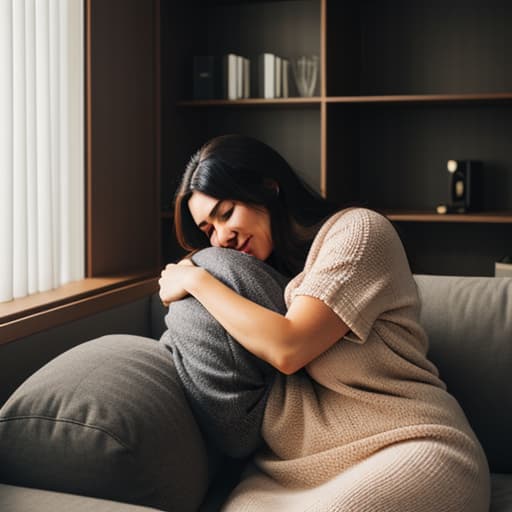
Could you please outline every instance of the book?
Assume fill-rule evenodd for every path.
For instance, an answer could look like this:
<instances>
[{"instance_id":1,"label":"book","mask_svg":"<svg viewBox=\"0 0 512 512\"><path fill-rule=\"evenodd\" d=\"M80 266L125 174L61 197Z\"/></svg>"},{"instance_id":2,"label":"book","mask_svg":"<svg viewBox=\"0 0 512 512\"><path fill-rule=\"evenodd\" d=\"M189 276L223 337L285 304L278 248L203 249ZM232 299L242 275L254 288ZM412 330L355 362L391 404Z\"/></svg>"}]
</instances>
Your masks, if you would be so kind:
<instances>
[{"instance_id":1,"label":"book","mask_svg":"<svg viewBox=\"0 0 512 512\"><path fill-rule=\"evenodd\" d=\"M236 99L240 99L243 97L244 89L243 77L244 75L244 57L237 55L236 70Z\"/></svg>"},{"instance_id":2,"label":"book","mask_svg":"<svg viewBox=\"0 0 512 512\"><path fill-rule=\"evenodd\" d=\"M281 80L282 82L281 95L284 99L289 97L289 60L284 58L281 59L282 65Z\"/></svg>"},{"instance_id":3,"label":"book","mask_svg":"<svg viewBox=\"0 0 512 512\"><path fill-rule=\"evenodd\" d=\"M275 83L275 97L277 98L281 97L281 88L282 82L281 78L282 66L282 61L280 57L279 56L275 56L275 77L274 75Z\"/></svg>"},{"instance_id":4,"label":"book","mask_svg":"<svg viewBox=\"0 0 512 512\"><path fill-rule=\"evenodd\" d=\"M248 58L244 58L243 63L243 93L242 97L245 98L249 98L250 96L250 61Z\"/></svg>"},{"instance_id":5,"label":"book","mask_svg":"<svg viewBox=\"0 0 512 512\"><path fill-rule=\"evenodd\" d=\"M214 56L195 56L193 60L193 99L214 99L216 96L216 81L217 79L215 71L216 60Z\"/></svg>"},{"instance_id":6,"label":"book","mask_svg":"<svg viewBox=\"0 0 512 512\"><path fill-rule=\"evenodd\" d=\"M238 56L235 54L232 53L224 55L223 60L223 96L225 99L234 100L238 99L238 75L237 66Z\"/></svg>"},{"instance_id":7,"label":"book","mask_svg":"<svg viewBox=\"0 0 512 512\"><path fill-rule=\"evenodd\" d=\"M258 67L259 73L258 79L259 87L259 96L263 98L270 99L275 98L275 55L270 53L264 53L259 55L259 63Z\"/></svg>"}]
</instances>

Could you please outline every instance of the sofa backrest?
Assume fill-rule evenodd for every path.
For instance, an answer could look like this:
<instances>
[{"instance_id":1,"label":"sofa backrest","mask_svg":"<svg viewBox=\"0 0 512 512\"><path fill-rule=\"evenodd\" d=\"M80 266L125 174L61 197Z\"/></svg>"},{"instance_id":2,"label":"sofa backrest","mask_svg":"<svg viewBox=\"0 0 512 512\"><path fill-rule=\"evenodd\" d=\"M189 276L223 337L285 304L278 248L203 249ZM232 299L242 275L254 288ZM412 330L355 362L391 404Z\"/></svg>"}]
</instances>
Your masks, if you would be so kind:
<instances>
[{"instance_id":1,"label":"sofa backrest","mask_svg":"<svg viewBox=\"0 0 512 512\"><path fill-rule=\"evenodd\" d=\"M487 454L491 471L507 473L512 471L512 313L512 278L507 278L415 275L421 302L421 321L429 336L430 342L429 358L435 363L448 387L448 391L458 399Z\"/></svg>"}]
</instances>

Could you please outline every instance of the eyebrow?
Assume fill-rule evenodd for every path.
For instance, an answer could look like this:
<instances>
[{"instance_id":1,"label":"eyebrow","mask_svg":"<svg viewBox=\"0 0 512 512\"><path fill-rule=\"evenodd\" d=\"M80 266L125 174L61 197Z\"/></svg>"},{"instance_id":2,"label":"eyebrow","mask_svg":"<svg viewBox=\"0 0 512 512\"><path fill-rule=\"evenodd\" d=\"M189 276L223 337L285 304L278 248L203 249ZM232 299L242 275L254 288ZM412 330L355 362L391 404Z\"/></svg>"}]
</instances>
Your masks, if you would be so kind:
<instances>
[{"instance_id":1,"label":"eyebrow","mask_svg":"<svg viewBox=\"0 0 512 512\"><path fill-rule=\"evenodd\" d=\"M215 217L220 206L224 200L219 200L214 206L210 212L208 216L210 219ZM204 220L198 224L198 228L200 229L207 225L209 223L205 220Z\"/></svg>"}]
</instances>

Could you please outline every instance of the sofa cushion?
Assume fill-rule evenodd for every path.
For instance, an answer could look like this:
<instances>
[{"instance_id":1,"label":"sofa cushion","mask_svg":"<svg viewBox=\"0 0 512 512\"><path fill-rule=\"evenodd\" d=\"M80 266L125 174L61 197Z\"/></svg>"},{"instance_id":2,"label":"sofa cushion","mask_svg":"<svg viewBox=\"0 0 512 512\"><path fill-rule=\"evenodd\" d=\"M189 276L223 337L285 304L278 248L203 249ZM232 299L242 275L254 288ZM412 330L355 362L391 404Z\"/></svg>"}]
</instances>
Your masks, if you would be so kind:
<instances>
[{"instance_id":1,"label":"sofa cushion","mask_svg":"<svg viewBox=\"0 0 512 512\"><path fill-rule=\"evenodd\" d=\"M512 428L512 381L510 375L512 364L512 278L438 276L416 275L421 302L421 320L429 335L430 343L429 356L438 367L441 375L451 393L458 399L487 454L491 471L499 473L508 473L512 471L512 444L509 439Z\"/></svg>"},{"instance_id":2,"label":"sofa cushion","mask_svg":"<svg viewBox=\"0 0 512 512\"><path fill-rule=\"evenodd\" d=\"M186 401L169 351L155 340L131 335L109 335L77 346L54 359L34 374L19 387L0 410L0 482L109 499L154 507L164 510L196 511L206 492L208 481L207 457L202 437Z\"/></svg>"},{"instance_id":3,"label":"sofa cushion","mask_svg":"<svg viewBox=\"0 0 512 512\"><path fill-rule=\"evenodd\" d=\"M491 474L491 485L492 497L490 511L488 512L508 512L512 511L512 474Z\"/></svg>"},{"instance_id":4,"label":"sofa cushion","mask_svg":"<svg viewBox=\"0 0 512 512\"><path fill-rule=\"evenodd\" d=\"M0 484L0 510L3 512L157 512L157 509L123 503L107 500L51 491L15 486Z\"/></svg>"},{"instance_id":5,"label":"sofa cushion","mask_svg":"<svg viewBox=\"0 0 512 512\"><path fill-rule=\"evenodd\" d=\"M246 457L261 444L260 429L263 417L266 398L278 370L249 352L233 338L226 331L194 297L188 297L170 305L166 320L168 328L161 340L172 350L175 364L191 406L200 426L212 442L221 448L224 453L232 457ZM282 313L286 312L283 290L288 280L267 264L251 256L231 249L210 247L193 255L193 262L206 269L241 295L268 308Z\"/></svg>"}]
</instances>

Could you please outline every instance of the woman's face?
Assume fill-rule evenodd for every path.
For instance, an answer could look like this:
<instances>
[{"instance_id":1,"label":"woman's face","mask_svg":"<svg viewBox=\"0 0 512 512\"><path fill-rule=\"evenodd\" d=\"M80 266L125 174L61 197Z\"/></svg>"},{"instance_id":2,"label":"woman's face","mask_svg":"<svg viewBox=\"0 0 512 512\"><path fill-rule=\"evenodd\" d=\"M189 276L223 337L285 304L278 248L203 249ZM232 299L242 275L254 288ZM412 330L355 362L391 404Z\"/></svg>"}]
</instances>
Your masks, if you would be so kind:
<instances>
[{"instance_id":1,"label":"woman's face","mask_svg":"<svg viewBox=\"0 0 512 512\"><path fill-rule=\"evenodd\" d=\"M271 235L270 216L267 209L258 209L237 201L227 199L221 200L212 197L198 191L194 191L188 202L188 206L195 223L200 230L204 232L209 239L212 246L232 248L251 255L262 261L266 260L272 252L273 244Z\"/></svg>"}]
</instances>

